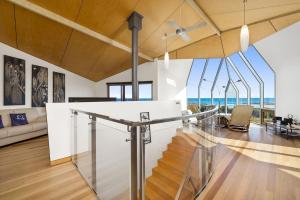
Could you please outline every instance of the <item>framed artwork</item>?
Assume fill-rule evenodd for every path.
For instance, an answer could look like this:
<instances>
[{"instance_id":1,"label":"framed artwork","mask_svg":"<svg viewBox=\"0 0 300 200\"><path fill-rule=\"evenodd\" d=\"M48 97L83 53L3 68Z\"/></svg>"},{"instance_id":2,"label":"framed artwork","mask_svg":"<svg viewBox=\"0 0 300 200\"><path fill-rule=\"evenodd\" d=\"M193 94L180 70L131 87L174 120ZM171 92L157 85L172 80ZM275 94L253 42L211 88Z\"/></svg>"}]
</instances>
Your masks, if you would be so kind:
<instances>
[{"instance_id":1,"label":"framed artwork","mask_svg":"<svg viewBox=\"0 0 300 200\"><path fill-rule=\"evenodd\" d=\"M151 130L150 125L145 125L141 127L141 131L144 133L144 143L147 144L151 143ZM140 115L140 120L141 122L145 122L150 121L150 113L148 112L141 112Z\"/></svg>"},{"instance_id":2,"label":"framed artwork","mask_svg":"<svg viewBox=\"0 0 300 200\"><path fill-rule=\"evenodd\" d=\"M48 70L47 68L35 65L32 65L32 107L45 107L45 105L48 101Z\"/></svg>"},{"instance_id":3,"label":"framed artwork","mask_svg":"<svg viewBox=\"0 0 300 200\"><path fill-rule=\"evenodd\" d=\"M56 72L53 72L53 101L54 103L61 102L65 102L65 74L60 73Z\"/></svg>"},{"instance_id":4,"label":"framed artwork","mask_svg":"<svg viewBox=\"0 0 300 200\"><path fill-rule=\"evenodd\" d=\"M5 55L4 56L4 105L25 105L25 60Z\"/></svg>"}]
</instances>

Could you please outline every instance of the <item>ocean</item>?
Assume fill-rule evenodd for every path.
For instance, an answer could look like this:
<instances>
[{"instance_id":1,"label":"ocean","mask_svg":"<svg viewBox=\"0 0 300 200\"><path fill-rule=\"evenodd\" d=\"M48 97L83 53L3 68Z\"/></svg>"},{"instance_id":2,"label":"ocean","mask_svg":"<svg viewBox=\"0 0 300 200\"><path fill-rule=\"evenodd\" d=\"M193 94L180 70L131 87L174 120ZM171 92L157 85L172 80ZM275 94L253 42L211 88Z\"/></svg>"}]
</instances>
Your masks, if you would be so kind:
<instances>
[{"instance_id":1,"label":"ocean","mask_svg":"<svg viewBox=\"0 0 300 200\"><path fill-rule=\"evenodd\" d=\"M275 104L275 98L264 98L264 102L265 106L269 107L273 107ZM220 99L220 105L224 105L225 103L225 98L214 98L213 100L213 104L218 105ZM210 105L211 103L211 98L201 98L200 101L201 105L202 104ZM236 98L227 98L227 103L229 106L232 105L236 105ZM251 104L255 106L255 105L259 106L260 98L251 98ZM198 98L188 98L188 104L198 104ZM240 104L247 104L247 98L240 98Z\"/></svg>"}]
</instances>

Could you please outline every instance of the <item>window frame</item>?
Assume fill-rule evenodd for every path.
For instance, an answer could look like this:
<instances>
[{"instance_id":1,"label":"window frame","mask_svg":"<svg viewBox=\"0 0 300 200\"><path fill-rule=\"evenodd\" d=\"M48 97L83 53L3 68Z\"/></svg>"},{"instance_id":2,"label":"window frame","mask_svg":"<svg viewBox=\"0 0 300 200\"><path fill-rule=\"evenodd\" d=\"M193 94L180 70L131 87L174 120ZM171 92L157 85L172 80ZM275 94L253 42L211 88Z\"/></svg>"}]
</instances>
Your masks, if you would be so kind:
<instances>
[{"instance_id":1,"label":"window frame","mask_svg":"<svg viewBox=\"0 0 300 200\"><path fill-rule=\"evenodd\" d=\"M107 87L107 96L109 99L110 95L110 89L109 91L110 86L120 86L121 88L121 101L125 101L125 86L132 85L132 82L108 82L106 83ZM150 101L153 101L153 81L139 81L138 84L138 91L139 89L139 85L144 84L151 84L151 97Z\"/></svg>"}]
</instances>

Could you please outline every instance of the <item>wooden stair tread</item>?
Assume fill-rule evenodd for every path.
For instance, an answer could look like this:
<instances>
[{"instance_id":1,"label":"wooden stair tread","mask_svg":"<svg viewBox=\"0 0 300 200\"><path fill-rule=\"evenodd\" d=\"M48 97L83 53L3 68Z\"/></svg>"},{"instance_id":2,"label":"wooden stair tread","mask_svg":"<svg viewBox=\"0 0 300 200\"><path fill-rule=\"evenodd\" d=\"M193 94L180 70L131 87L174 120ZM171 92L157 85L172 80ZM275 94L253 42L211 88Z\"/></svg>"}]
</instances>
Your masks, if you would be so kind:
<instances>
[{"instance_id":1,"label":"wooden stair tread","mask_svg":"<svg viewBox=\"0 0 300 200\"><path fill-rule=\"evenodd\" d=\"M177 190L178 188L173 187L162 179L159 178L154 176L152 176L147 179L147 183L146 184L154 190L160 195L167 199L173 200L175 197L177 193Z\"/></svg>"},{"instance_id":2,"label":"wooden stair tread","mask_svg":"<svg viewBox=\"0 0 300 200\"><path fill-rule=\"evenodd\" d=\"M165 181L167 181L171 184L176 187L180 187L179 186L182 180L183 176L175 172L173 171L175 170L170 169L166 170L168 169L158 166L153 169L153 176L157 176L163 179L165 179Z\"/></svg>"},{"instance_id":3,"label":"wooden stair tread","mask_svg":"<svg viewBox=\"0 0 300 200\"><path fill-rule=\"evenodd\" d=\"M168 145L168 150L170 147L170 150L181 152L185 152L190 153L188 152L193 152L194 148L190 147L186 147L175 143L172 143Z\"/></svg>"},{"instance_id":4,"label":"wooden stair tread","mask_svg":"<svg viewBox=\"0 0 300 200\"><path fill-rule=\"evenodd\" d=\"M145 199L148 200L165 200L164 197L163 197L157 193L158 192L152 189L152 188L147 185L149 184L146 184L145 189Z\"/></svg>"},{"instance_id":5,"label":"wooden stair tread","mask_svg":"<svg viewBox=\"0 0 300 200\"><path fill-rule=\"evenodd\" d=\"M175 162L169 160L161 159L157 162L159 162L159 166L161 166L167 168L165 169L170 168L177 171L178 174L186 172L185 171L185 170L184 166L180 165L179 165Z\"/></svg>"}]
</instances>

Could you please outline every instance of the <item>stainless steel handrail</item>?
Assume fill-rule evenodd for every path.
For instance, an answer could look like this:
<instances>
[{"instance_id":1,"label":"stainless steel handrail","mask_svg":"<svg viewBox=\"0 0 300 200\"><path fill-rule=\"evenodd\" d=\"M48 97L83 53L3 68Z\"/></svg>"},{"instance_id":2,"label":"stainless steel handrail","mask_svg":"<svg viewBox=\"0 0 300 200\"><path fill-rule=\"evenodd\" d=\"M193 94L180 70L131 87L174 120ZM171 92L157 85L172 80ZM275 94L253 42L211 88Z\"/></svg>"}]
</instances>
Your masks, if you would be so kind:
<instances>
[{"instance_id":1,"label":"stainless steel handrail","mask_svg":"<svg viewBox=\"0 0 300 200\"><path fill-rule=\"evenodd\" d=\"M131 132L131 139L130 137L131 145L131 187L133 192L136 196L135 195L130 199L134 199L138 196L137 191L138 186L137 185L137 178L139 177L140 181L140 188L143 188L140 191L140 199L144 199L144 192L145 170L145 159L144 161L145 152L144 150L140 151L140 161L139 165L141 169L139 171L139 175L138 174L137 165L138 167L137 158L138 154L137 150L138 146L138 142L137 138L139 138L139 145L144 147L145 143L143 142L144 140L142 132L140 132L140 127L147 125L156 124L181 120L185 120L196 117L198 120L202 120L207 119L213 116L218 112L218 108L214 108L214 109L199 113L189 115L181 116L166 118L157 119L145 122L136 121L132 121L121 119L112 118L108 116L95 113L81 110L74 109L70 109L75 116L79 113L82 113L87 115L95 121L96 121L96 118L103 119L109 121L115 122L120 124L127 125L128 132ZM183 181L182 187L184 183Z\"/></svg>"},{"instance_id":2,"label":"stainless steel handrail","mask_svg":"<svg viewBox=\"0 0 300 200\"><path fill-rule=\"evenodd\" d=\"M106 115L103 115L91 112L80 110L75 109L71 109L72 112L76 112L85 114L102 119L130 126L134 127L147 125L156 124L174 121L184 120L192 118L204 116L207 114L216 113L218 110L218 108L214 108L214 109L202 112L189 115L181 116L166 118L156 119L148 121L143 122L137 121L132 121L121 119L112 118Z\"/></svg>"},{"instance_id":3,"label":"stainless steel handrail","mask_svg":"<svg viewBox=\"0 0 300 200\"><path fill-rule=\"evenodd\" d=\"M71 108L72 113L76 112L78 113L82 113L87 115L96 117L97 118L103 119L105 120L114 122L130 126L134 123L133 122L128 120L120 119L112 118L106 115L99 114L91 112L75 109L73 109Z\"/></svg>"}]
</instances>

